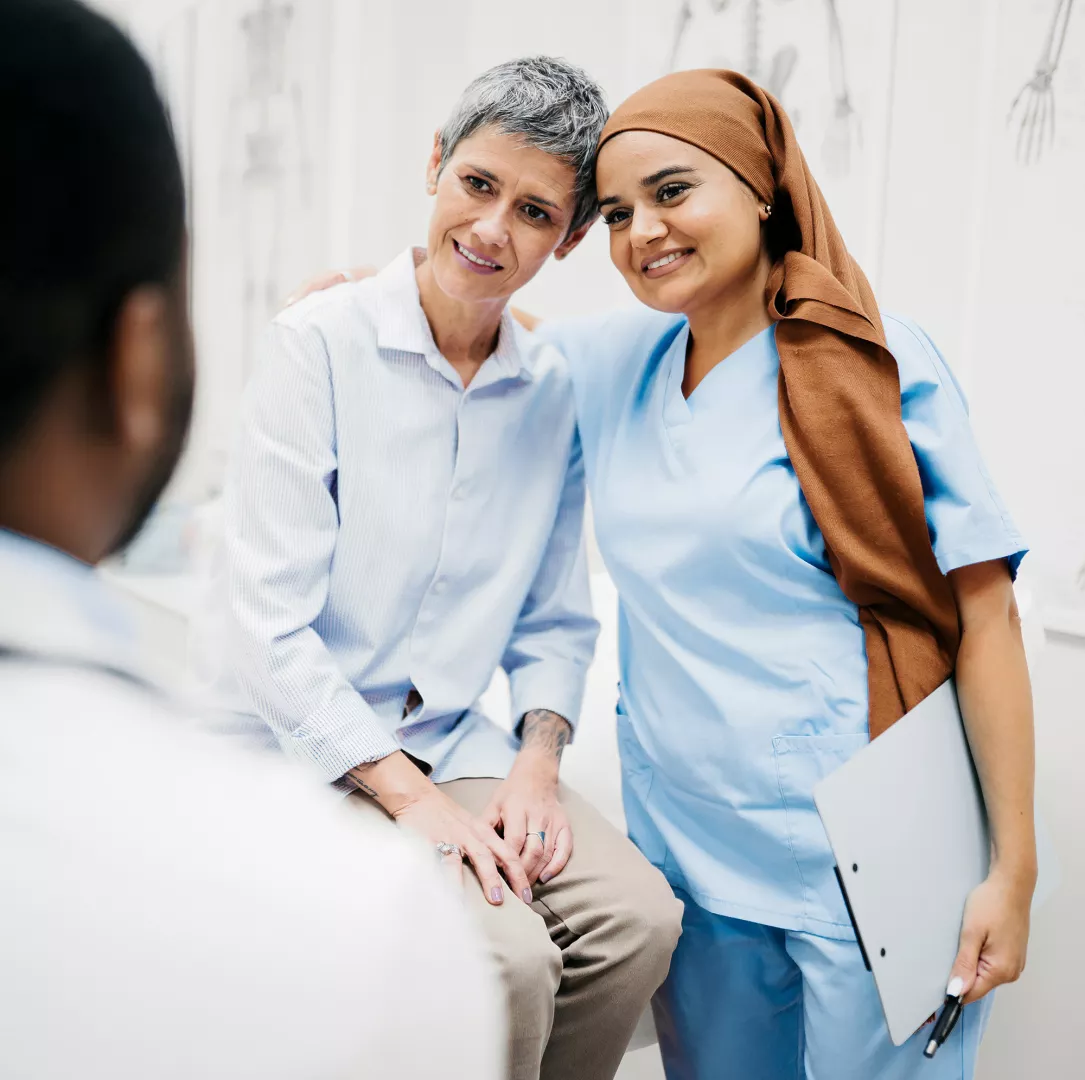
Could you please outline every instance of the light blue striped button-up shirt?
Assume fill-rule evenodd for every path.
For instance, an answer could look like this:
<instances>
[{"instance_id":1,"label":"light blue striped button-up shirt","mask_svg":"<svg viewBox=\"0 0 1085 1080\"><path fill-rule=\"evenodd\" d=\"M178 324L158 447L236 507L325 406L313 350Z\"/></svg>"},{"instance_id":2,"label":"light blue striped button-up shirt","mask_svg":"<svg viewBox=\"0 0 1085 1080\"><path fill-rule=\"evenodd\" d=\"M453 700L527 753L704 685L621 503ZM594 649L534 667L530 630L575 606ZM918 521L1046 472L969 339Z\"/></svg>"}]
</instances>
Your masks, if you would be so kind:
<instances>
[{"instance_id":1,"label":"light blue striped button-up shirt","mask_svg":"<svg viewBox=\"0 0 1085 1080\"><path fill-rule=\"evenodd\" d=\"M242 420L225 487L221 541L191 643L195 674L235 721L271 734L285 753L310 761L331 782L356 765L402 749L433 767L433 780L505 775L518 747L516 738L481 714L475 704L500 664L509 675L514 721L531 709L549 708L576 724L597 630L591 611L583 538L584 476L567 365L560 353L503 315L496 349L467 388L436 346L419 302L413 252L407 251L377 277L313 295L279 315L270 329L264 356L246 391ZM404 717L404 705L413 686L424 702Z\"/></svg>"}]
</instances>

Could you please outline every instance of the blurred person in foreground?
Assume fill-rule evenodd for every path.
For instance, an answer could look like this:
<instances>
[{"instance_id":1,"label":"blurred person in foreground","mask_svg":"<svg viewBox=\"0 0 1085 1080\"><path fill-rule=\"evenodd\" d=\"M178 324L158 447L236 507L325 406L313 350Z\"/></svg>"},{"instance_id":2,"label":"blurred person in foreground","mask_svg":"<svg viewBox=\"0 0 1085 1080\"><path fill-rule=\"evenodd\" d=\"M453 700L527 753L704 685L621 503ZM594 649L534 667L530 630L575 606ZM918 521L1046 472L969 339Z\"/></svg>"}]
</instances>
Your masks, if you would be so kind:
<instances>
[{"instance_id":1,"label":"blurred person in foreground","mask_svg":"<svg viewBox=\"0 0 1085 1080\"><path fill-rule=\"evenodd\" d=\"M283 751L350 795L349 805L420 834L462 874L468 902L481 922L503 976L510 1019L510 1076L515 1080L605 1080L615 1074L639 1017L667 971L682 912L660 873L587 802L559 784L560 757L577 721L596 636L582 535L585 482L569 371L561 354L512 320L507 300L551 258L571 253L596 215L591 159L607 113L600 90L581 70L561 60L534 56L485 71L467 88L435 140L426 178L433 205L426 247L406 250L378 276L312 296L276 317L247 394L224 494L223 533L203 615L195 620L191 649L198 675L226 708L222 723ZM490 720L477 704L500 665L510 677L512 733Z\"/></svg>"},{"instance_id":2,"label":"blurred person in foreground","mask_svg":"<svg viewBox=\"0 0 1085 1080\"><path fill-rule=\"evenodd\" d=\"M178 710L141 672L131 634L92 566L133 538L173 471L184 441L193 393L193 356L186 309L184 193L174 142L149 70L117 28L72 0L4 0L0 5L0 115L8 147L0 258L0 947L0 1076L27 1080L74 1076L102 1080L498 1077L503 1039L500 999L475 932L432 861L394 833L343 813L332 796L273 762L259 760L187 729Z\"/></svg>"}]
</instances>

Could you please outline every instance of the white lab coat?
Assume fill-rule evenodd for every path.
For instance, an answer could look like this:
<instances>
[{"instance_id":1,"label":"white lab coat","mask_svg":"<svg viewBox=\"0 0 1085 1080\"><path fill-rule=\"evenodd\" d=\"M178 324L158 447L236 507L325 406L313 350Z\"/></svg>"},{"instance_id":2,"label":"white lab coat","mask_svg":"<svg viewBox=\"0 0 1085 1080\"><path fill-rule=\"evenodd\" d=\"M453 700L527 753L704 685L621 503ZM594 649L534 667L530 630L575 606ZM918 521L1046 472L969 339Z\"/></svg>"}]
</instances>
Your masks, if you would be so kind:
<instances>
[{"instance_id":1,"label":"white lab coat","mask_svg":"<svg viewBox=\"0 0 1085 1080\"><path fill-rule=\"evenodd\" d=\"M0 530L0 1076L14 1080L174 1080L334 1080L361 1077L498 1079L504 1043L503 1006L479 936L429 858L395 831L360 821L317 783L276 759L256 759L186 727L171 701L131 679L140 673L105 587L90 569L52 550Z\"/></svg>"}]
</instances>

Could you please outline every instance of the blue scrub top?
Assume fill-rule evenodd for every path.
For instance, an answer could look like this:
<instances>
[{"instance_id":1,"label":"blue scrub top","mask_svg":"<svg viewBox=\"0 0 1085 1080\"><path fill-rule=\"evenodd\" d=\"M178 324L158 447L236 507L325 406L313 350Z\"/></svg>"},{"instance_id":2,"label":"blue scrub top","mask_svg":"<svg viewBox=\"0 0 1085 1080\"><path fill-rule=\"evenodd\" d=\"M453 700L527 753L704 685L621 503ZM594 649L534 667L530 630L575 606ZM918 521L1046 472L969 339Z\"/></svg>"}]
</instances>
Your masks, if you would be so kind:
<instances>
[{"instance_id":1,"label":"blue scrub top","mask_svg":"<svg viewBox=\"0 0 1085 1080\"><path fill-rule=\"evenodd\" d=\"M638 309L600 317L543 323L540 329L570 360L598 544L619 592L620 687L618 734L623 766L623 791L630 835L650 860L705 908L721 915L840 938L854 937L832 870L832 857L812 799L813 786L868 741L866 657L857 608L840 591L785 448L778 416L778 354L771 326L710 371L688 400L681 393L689 326L683 318ZM903 417L921 473L931 540L942 571L1004 557L1015 571L1026 550L986 472L973 438L962 393L935 346L913 322L886 316L887 342L900 367Z\"/></svg>"}]
</instances>

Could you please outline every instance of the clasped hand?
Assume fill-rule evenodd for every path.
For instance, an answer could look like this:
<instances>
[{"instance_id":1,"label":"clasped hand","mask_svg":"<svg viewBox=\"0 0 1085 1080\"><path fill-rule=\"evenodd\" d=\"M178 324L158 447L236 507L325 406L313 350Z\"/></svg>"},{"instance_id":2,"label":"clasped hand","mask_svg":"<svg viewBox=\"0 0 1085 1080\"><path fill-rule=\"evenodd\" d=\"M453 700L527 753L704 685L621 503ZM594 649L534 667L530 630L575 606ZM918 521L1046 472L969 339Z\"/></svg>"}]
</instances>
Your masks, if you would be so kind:
<instances>
[{"instance_id":1,"label":"clasped hand","mask_svg":"<svg viewBox=\"0 0 1085 1080\"><path fill-rule=\"evenodd\" d=\"M547 882L564 868L572 852L572 835L568 820L558 800L557 766L540 754L521 751L507 779L501 783L485 812L477 818L434 785L393 814L398 824L418 834L435 846L443 842L458 847L462 856L445 855L441 864L455 880L462 882L463 862L468 862L478 878L488 902L497 906L505 901L505 882L524 903L532 903L532 885L537 881Z\"/></svg>"}]
</instances>

